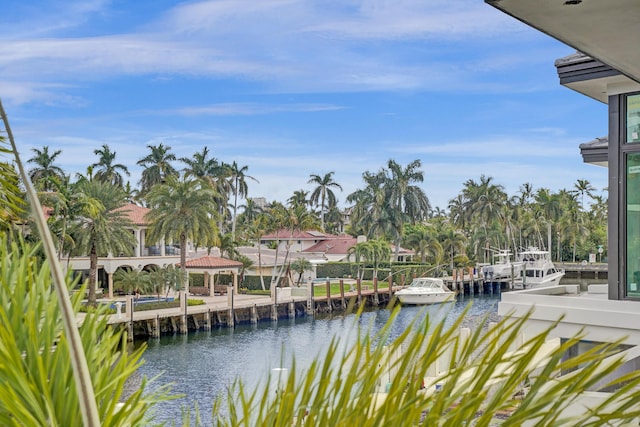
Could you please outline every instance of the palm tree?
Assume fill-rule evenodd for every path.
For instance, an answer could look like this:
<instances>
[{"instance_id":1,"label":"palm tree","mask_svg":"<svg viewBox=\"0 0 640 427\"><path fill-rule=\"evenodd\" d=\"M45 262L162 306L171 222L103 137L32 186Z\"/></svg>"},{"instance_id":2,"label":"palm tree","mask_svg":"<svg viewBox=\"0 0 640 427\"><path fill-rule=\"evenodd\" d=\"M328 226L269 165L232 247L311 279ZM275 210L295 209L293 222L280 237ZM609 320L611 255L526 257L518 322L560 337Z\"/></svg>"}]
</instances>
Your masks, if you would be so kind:
<instances>
[{"instance_id":1,"label":"palm tree","mask_svg":"<svg viewBox=\"0 0 640 427\"><path fill-rule=\"evenodd\" d=\"M444 251L441 244L438 240L436 231L432 227L424 226L418 226L411 231L405 238L405 243L409 247L415 250L420 257L422 263L426 262L427 257L431 257L434 261L434 264L439 264Z\"/></svg>"},{"instance_id":2,"label":"palm tree","mask_svg":"<svg viewBox=\"0 0 640 427\"><path fill-rule=\"evenodd\" d=\"M263 211L262 207L257 204L254 199L248 198L244 205L238 206L243 209L242 213L238 216L240 226L244 225L245 227L250 226Z\"/></svg>"},{"instance_id":3,"label":"palm tree","mask_svg":"<svg viewBox=\"0 0 640 427\"><path fill-rule=\"evenodd\" d=\"M373 265L373 278L377 278L379 268L381 263L384 262L388 263L392 252L389 244L390 243L383 239L372 239L367 242L369 248L368 254Z\"/></svg>"},{"instance_id":4,"label":"palm tree","mask_svg":"<svg viewBox=\"0 0 640 427\"><path fill-rule=\"evenodd\" d=\"M341 233L344 225L344 219L342 211L335 205L328 208L330 209L325 213L325 228L327 232L333 234L337 234Z\"/></svg>"},{"instance_id":5,"label":"palm tree","mask_svg":"<svg viewBox=\"0 0 640 427\"><path fill-rule=\"evenodd\" d=\"M180 248L181 287L188 292L188 275L186 267L187 240L196 241L200 239L209 240L214 240L217 232L214 219L210 213L217 211L214 201L215 192L200 179L179 179L169 175L165 183L153 187L147 196L150 208L146 218L150 224L148 236L150 241L162 241L160 240L179 242Z\"/></svg>"},{"instance_id":6,"label":"palm tree","mask_svg":"<svg viewBox=\"0 0 640 427\"><path fill-rule=\"evenodd\" d=\"M90 304L96 304L96 296L98 261L98 257L106 256L110 253L117 254L123 253L129 255L133 253L135 238L131 231L133 225L119 208L127 204L127 197L122 188L106 182L94 181L81 181L77 183L76 191L83 194L87 201L76 215L71 231L76 243L75 253L81 255L88 255L90 260L88 302Z\"/></svg>"},{"instance_id":7,"label":"palm tree","mask_svg":"<svg viewBox=\"0 0 640 427\"><path fill-rule=\"evenodd\" d=\"M562 199L560 195L552 193L549 189L542 188L538 190L534 197L536 202L536 208L538 220L546 224L548 240L551 239L553 225L556 227L556 236L559 232L559 228L558 223L563 212ZM547 245L549 252L552 249L548 243ZM558 262L559 260L560 254L558 254ZM542 242L545 239L541 239Z\"/></svg>"},{"instance_id":8,"label":"palm tree","mask_svg":"<svg viewBox=\"0 0 640 427\"><path fill-rule=\"evenodd\" d=\"M534 193L533 188L533 184L529 183L525 183L520 186L519 191L520 195L518 197L518 203L522 206L529 204L532 198Z\"/></svg>"},{"instance_id":9,"label":"palm tree","mask_svg":"<svg viewBox=\"0 0 640 427\"><path fill-rule=\"evenodd\" d=\"M244 255L240 255L235 256L237 257L234 259L242 264L240 268L239 275L239 282L240 286L243 285L245 276L247 270L251 269L253 267L254 263L250 258Z\"/></svg>"},{"instance_id":10,"label":"palm tree","mask_svg":"<svg viewBox=\"0 0 640 427\"><path fill-rule=\"evenodd\" d=\"M575 189L574 192L581 196L581 207L584 212L584 196L585 194L592 198L593 193L596 189L591 184L588 180L578 179L574 186Z\"/></svg>"},{"instance_id":11,"label":"palm tree","mask_svg":"<svg viewBox=\"0 0 640 427\"><path fill-rule=\"evenodd\" d=\"M123 174L129 177L130 173L124 164L115 163L116 151L111 151L107 144L103 144L102 148L94 150L94 152L99 158L98 162L91 165L95 172L95 178L100 181L110 183L117 186L123 186L124 184Z\"/></svg>"},{"instance_id":12,"label":"palm tree","mask_svg":"<svg viewBox=\"0 0 640 427\"><path fill-rule=\"evenodd\" d=\"M226 234L218 236L218 242L219 242L218 246L220 250L220 257L226 257L230 259L235 259L239 254L237 249L238 245L238 242L234 240L232 234L226 232Z\"/></svg>"},{"instance_id":13,"label":"palm tree","mask_svg":"<svg viewBox=\"0 0 640 427\"><path fill-rule=\"evenodd\" d=\"M193 158L183 157L178 160L182 162L187 166L183 170L186 177L192 177L207 180L211 179L213 172L219 165L219 164L216 158L209 158L209 149L205 146L201 152L196 152L193 156Z\"/></svg>"},{"instance_id":14,"label":"palm tree","mask_svg":"<svg viewBox=\"0 0 640 427\"><path fill-rule=\"evenodd\" d=\"M262 291L266 289L262 272L262 244L260 243L262 236L266 233L269 228L269 215L265 212L261 212L249 223L246 229L247 236L250 241L254 242L258 250L258 269L261 287ZM276 255L277 257L277 250Z\"/></svg>"},{"instance_id":15,"label":"palm tree","mask_svg":"<svg viewBox=\"0 0 640 427\"><path fill-rule=\"evenodd\" d=\"M131 268L119 268L114 275L114 284L119 285L126 293L131 294L145 293L153 288L153 283L150 276L150 273L144 270L140 270Z\"/></svg>"},{"instance_id":16,"label":"palm tree","mask_svg":"<svg viewBox=\"0 0 640 427\"><path fill-rule=\"evenodd\" d=\"M299 287L303 277L305 271L311 270L313 266L309 260L305 258L299 258L290 264L290 268L294 271L298 273L298 279L296 285Z\"/></svg>"},{"instance_id":17,"label":"palm tree","mask_svg":"<svg viewBox=\"0 0 640 427\"><path fill-rule=\"evenodd\" d=\"M410 223L414 223L427 217L430 209L430 204L426 195L422 189L414 184L424 182L424 173L418 169L422 166L420 160L415 160L410 163L404 168L392 159L388 161L388 168L391 174L389 184L391 187L391 203L400 211L405 214Z\"/></svg>"},{"instance_id":18,"label":"palm tree","mask_svg":"<svg viewBox=\"0 0 640 427\"><path fill-rule=\"evenodd\" d=\"M20 218L25 212L24 208L25 206L24 202L25 198L20 189L18 175L13 165L10 162L0 161L0 229L7 232L11 231ZM0 155L8 154L12 152L3 146L5 142L4 136L0 135Z\"/></svg>"},{"instance_id":19,"label":"palm tree","mask_svg":"<svg viewBox=\"0 0 640 427\"><path fill-rule=\"evenodd\" d=\"M236 161L234 161L230 166L230 172L231 188L234 194L233 213L232 228L231 235L235 240L236 222L237 218L238 196L246 197L248 193L248 186L246 180L249 179L258 182L255 178L246 174L248 170L248 166L239 167Z\"/></svg>"},{"instance_id":20,"label":"palm tree","mask_svg":"<svg viewBox=\"0 0 640 427\"><path fill-rule=\"evenodd\" d=\"M57 237L58 241L57 246L58 259L61 259L63 253L71 254L71 252L75 247L75 242L72 235L68 233L68 229L78 216L86 209L92 210L100 208L101 204L99 200L88 196L78 189L79 184L70 184L67 177L62 181L52 177L51 181L52 187L51 191L46 192L40 195L42 204L53 209L48 220L49 227L53 235Z\"/></svg>"},{"instance_id":21,"label":"palm tree","mask_svg":"<svg viewBox=\"0 0 640 427\"><path fill-rule=\"evenodd\" d=\"M186 178L193 177L201 179L214 190L214 202L217 206L218 229L224 232L224 221L228 216L228 194L230 190L228 179L229 175L229 166L224 163L219 163L217 159L213 157L209 158L209 149L205 146L202 151L194 154L192 159L185 157L178 159L186 165L183 171Z\"/></svg>"},{"instance_id":22,"label":"palm tree","mask_svg":"<svg viewBox=\"0 0 640 427\"><path fill-rule=\"evenodd\" d=\"M355 261L357 269L356 274L356 278L362 279L364 272L364 268L361 269L362 264L367 260L367 254L369 250L369 247L366 242L358 242L353 246L347 249L347 259L349 262L353 256Z\"/></svg>"},{"instance_id":23,"label":"palm tree","mask_svg":"<svg viewBox=\"0 0 640 427\"><path fill-rule=\"evenodd\" d=\"M287 201L288 206L292 208L298 206L305 206L305 207L309 204L309 200L307 198L309 192L302 189L293 192L293 194Z\"/></svg>"},{"instance_id":24,"label":"palm tree","mask_svg":"<svg viewBox=\"0 0 640 427\"><path fill-rule=\"evenodd\" d=\"M43 146L42 150L35 148L31 148L35 155L26 162L37 165L29 171L29 176L35 187L41 191L52 191L52 185L51 180L56 179L63 182L65 175L64 171L59 167L54 164L57 158L62 152L61 150L57 150L52 153L49 152L49 146Z\"/></svg>"},{"instance_id":25,"label":"palm tree","mask_svg":"<svg viewBox=\"0 0 640 427\"><path fill-rule=\"evenodd\" d=\"M316 206L320 206L320 221L321 219L320 227L324 232L325 216L325 209L336 204L336 198L332 188L336 188L342 191L341 185L334 181L333 177L334 171L332 171L321 177L321 176L312 173L308 182L310 184L315 184L318 186L312 191L309 202Z\"/></svg>"},{"instance_id":26,"label":"palm tree","mask_svg":"<svg viewBox=\"0 0 640 427\"><path fill-rule=\"evenodd\" d=\"M289 233L289 239L286 245L285 258L279 271L272 276L271 282L273 287L277 283L283 275L288 262L288 258L290 253L291 243L291 238L296 231L308 230L318 228L317 220L304 206L300 206L293 208L285 208L282 204L275 205L270 213L272 216L272 230L286 229ZM279 251L276 251L276 264L277 262L277 256Z\"/></svg>"},{"instance_id":27,"label":"palm tree","mask_svg":"<svg viewBox=\"0 0 640 427\"><path fill-rule=\"evenodd\" d=\"M466 238L462 232L453 228L448 228L442 231L439 237L441 245L445 252L449 254L450 262L450 267L452 271L454 267L454 259L456 255L464 252Z\"/></svg>"},{"instance_id":28,"label":"palm tree","mask_svg":"<svg viewBox=\"0 0 640 427\"><path fill-rule=\"evenodd\" d=\"M398 257L402 235L402 224L409 222L412 224L427 217L430 209L430 203L424 191L414 184L424 182L424 177L423 172L419 170L421 164L421 160L415 160L410 163L404 168L395 161L391 159L387 165L391 175L387 182L389 188L390 204L395 212L393 216L395 222L394 226L395 236L394 242L396 250L396 258Z\"/></svg>"},{"instance_id":29,"label":"palm tree","mask_svg":"<svg viewBox=\"0 0 640 427\"><path fill-rule=\"evenodd\" d=\"M375 174L365 170L362 176L365 183L365 188L357 190L347 196L347 202L354 204L352 213L351 230L353 234L364 235L372 237L379 233L384 233L387 228L387 218L391 209L389 203L387 203L388 195L386 183L388 179L384 170L381 170Z\"/></svg>"},{"instance_id":30,"label":"palm tree","mask_svg":"<svg viewBox=\"0 0 640 427\"><path fill-rule=\"evenodd\" d=\"M146 156L138 161L137 165L144 167L139 185L141 194L146 194L153 186L164 182L167 176L176 176L179 174L170 162L176 161L176 156L172 153L170 153L171 147L161 144L157 146L147 145L151 152Z\"/></svg>"}]
</instances>

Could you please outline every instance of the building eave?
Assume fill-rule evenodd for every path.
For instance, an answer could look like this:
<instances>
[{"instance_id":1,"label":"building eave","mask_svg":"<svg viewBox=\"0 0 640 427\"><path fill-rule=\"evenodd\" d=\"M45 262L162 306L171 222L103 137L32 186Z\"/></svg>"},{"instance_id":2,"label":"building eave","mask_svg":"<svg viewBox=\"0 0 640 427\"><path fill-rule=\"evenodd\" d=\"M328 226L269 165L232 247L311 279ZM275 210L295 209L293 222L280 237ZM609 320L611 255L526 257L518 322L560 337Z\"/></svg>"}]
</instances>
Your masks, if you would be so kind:
<instances>
[{"instance_id":1,"label":"building eave","mask_svg":"<svg viewBox=\"0 0 640 427\"><path fill-rule=\"evenodd\" d=\"M486 3L538 30L568 45L615 70L632 81L640 82L640 49L637 49L637 42L640 38L640 9L636 0L609 0L605 1L571 0L485 0Z\"/></svg>"}]
</instances>

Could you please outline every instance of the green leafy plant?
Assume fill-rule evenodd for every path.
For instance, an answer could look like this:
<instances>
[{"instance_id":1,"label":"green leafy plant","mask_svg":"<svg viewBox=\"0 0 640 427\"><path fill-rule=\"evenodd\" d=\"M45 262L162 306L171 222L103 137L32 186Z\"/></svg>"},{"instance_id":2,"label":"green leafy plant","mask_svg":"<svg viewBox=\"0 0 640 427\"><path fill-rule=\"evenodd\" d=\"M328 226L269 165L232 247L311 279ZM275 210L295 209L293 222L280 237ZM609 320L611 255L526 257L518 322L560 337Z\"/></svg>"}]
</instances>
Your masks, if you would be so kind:
<instances>
[{"instance_id":1,"label":"green leafy plant","mask_svg":"<svg viewBox=\"0 0 640 427\"><path fill-rule=\"evenodd\" d=\"M79 416L81 399L74 381L73 370L69 355L69 343L63 329L59 305L52 286L51 275L48 263L41 264L35 255L36 248L14 242L9 245L4 237L0 242L0 356L0 381L3 385L0 389L0 426L34 426L41 425L82 426L84 421ZM167 386L161 386L149 392L146 379L127 396L125 392L125 383L141 364L144 346L133 352L128 351L124 332L107 326L106 308L99 307L84 317L79 333L89 369L92 387L95 393L100 426L153 425L153 406L169 397ZM81 305L82 291L74 295L72 301L73 310L77 313Z\"/></svg>"},{"instance_id":2,"label":"green leafy plant","mask_svg":"<svg viewBox=\"0 0 640 427\"><path fill-rule=\"evenodd\" d=\"M336 338L323 355L315 359L307 370L298 370L294 360L289 373L282 378L271 376L262 387L248 390L240 380L230 387L226 401L232 402L225 411L214 414L216 426L404 426L415 425L434 426L490 426L500 422L502 426L588 426L617 425L636 420L640 414L637 388L640 384L640 372L611 375L635 354L620 351L619 343L603 344L576 357L566 358L566 351L582 339L580 335L561 343L550 335L554 326L525 341L521 347L514 347L529 317L514 319L505 316L493 329L478 328L467 335L458 334L465 312L450 328L442 321L434 321L428 316L418 319L395 339L390 339L395 313L380 333L373 335L366 329L359 329L357 342L345 350ZM587 394L598 390L612 390L599 403L571 412L566 409Z\"/></svg>"}]
</instances>

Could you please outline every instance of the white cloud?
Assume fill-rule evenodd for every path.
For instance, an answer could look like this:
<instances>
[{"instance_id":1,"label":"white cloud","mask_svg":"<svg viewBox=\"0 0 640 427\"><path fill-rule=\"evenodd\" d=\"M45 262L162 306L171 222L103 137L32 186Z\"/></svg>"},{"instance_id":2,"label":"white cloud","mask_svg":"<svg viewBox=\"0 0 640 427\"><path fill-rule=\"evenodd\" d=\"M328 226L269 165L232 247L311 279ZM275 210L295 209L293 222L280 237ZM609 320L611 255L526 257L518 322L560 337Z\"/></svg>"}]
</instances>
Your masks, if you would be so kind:
<instances>
[{"instance_id":1,"label":"white cloud","mask_svg":"<svg viewBox=\"0 0 640 427\"><path fill-rule=\"evenodd\" d=\"M344 107L335 105L323 104L277 104L231 103L218 104L205 106L179 108L172 110L159 110L151 112L153 114L175 114L187 116L214 115L257 115L287 112L310 112L331 111L344 109Z\"/></svg>"},{"instance_id":2,"label":"white cloud","mask_svg":"<svg viewBox=\"0 0 640 427\"><path fill-rule=\"evenodd\" d=\"M480 40L494 44L513 44L518 37L531 37L532 31L481 2L473 0L444 1L438 0L423 1L413 0L396 1L368 0L347 2L286 0L264 2L227 0L184 3L168 10L161 18L107 36L89 35L40 38L37 32L23 33L21 38L5 38L0 45L0 64L4 78L24 88L6 95L16 102L54 98L53 93L65 92L65 86L44 89L44 82L63 84L96 81L119 76L203 76L211 78L231 77L263 82L265 91L296 92L376 91L385 90L505 90L494 83L482 82L481 75L515 67L531 55L509 53L486 55ZM86 6L80 1L60 13L63 28L85 23L93 15L117 16L116 11L105 9L105 2L95 0ZM444 41L465 36L464 44L477 46L479 58L466 57L460 48L450 44L448 49L437 48L424 39ZM416 40L423 45L417 52L398 47L397 40ZM21 22L25 28L38 28L42 17L35 14L33 23L26 19ZM450 58L457 54L461 67L452 68ZM549 52L542 52L547 62ZM518 85L504 84L513 89Z\"/></svg>"}]
</instances>

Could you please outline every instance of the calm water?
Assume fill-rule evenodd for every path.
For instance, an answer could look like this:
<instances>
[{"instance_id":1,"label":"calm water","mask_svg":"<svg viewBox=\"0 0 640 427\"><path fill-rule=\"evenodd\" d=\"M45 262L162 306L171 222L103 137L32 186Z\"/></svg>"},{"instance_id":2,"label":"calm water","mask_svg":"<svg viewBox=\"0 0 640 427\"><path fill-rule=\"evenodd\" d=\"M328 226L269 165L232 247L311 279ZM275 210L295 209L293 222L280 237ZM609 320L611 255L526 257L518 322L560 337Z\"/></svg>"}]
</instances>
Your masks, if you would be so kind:
<instances>
[{"instance_id":1,"label":"calm water","mask_svg":"<svg viewBox=\"0 0 640 427\"><path fill-rule=\"evenodd\" d=\"M237 377L250 386L254 386L265 380L273 368L290 366L291 357L295 356L297 367L306 368L315 357L322 353L333 337L340 337L343 345L354 342L356 335L356 319L354 315L335 315L329 318L314 318L308 317L283 320L277 322L262 322L257 325L241 325L233 329L223 328L210 331L152 339L147 342L148 348L144 356L145 362L139 373L150 378L162 373L162 382L174 383L173 392L187 394L185 398L165 403L159 409L158 418L162 420L180 420L182 406L193 407L196 401L205 421L210 421L211 408L214 397L223 395ZM444 313L440 306L420 307L403 307L392 328L393 337L402 333L411 322L428 311L433 316L446 316L446 322L450 324L455 320L468 304L472 302L472 309L468 316L472 320L485 314L497 312L498 295L485 297L461 299L452 304L445 304L451 309ZM378 331L390 317L389 310L382 309L364 313L359 322L365 329L371 327L372 333Z\"/></svg>"}]
</instances>

